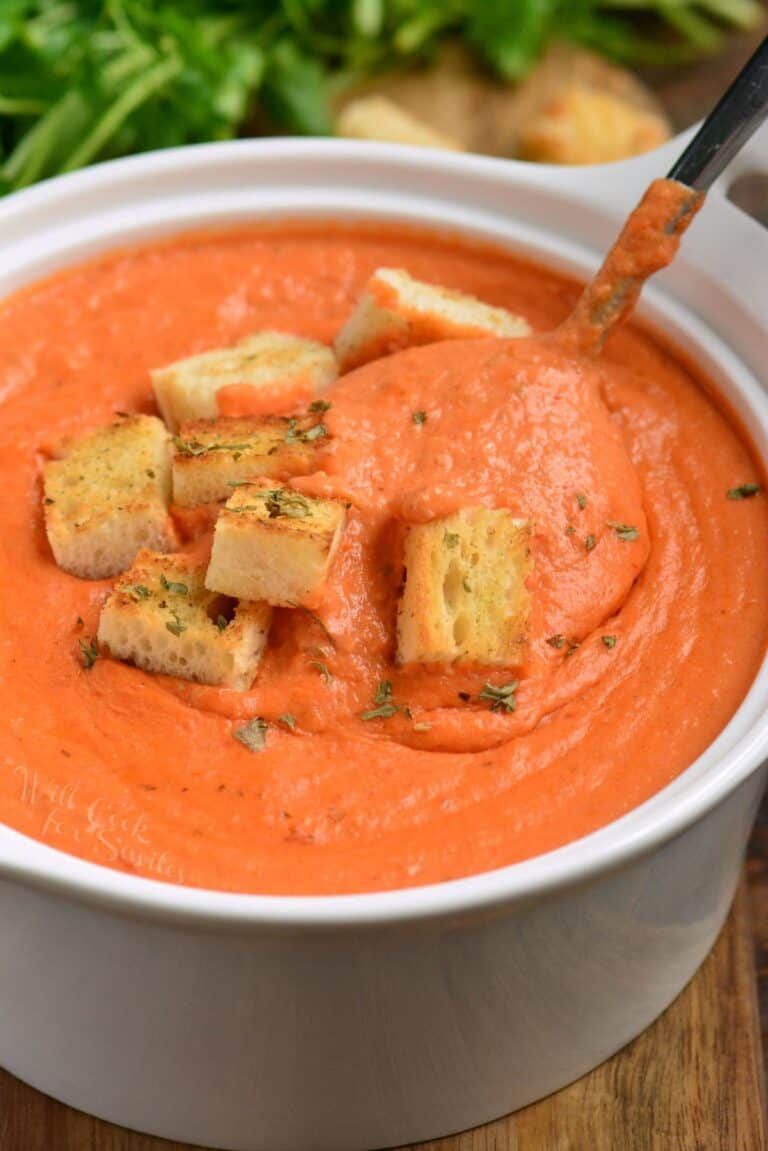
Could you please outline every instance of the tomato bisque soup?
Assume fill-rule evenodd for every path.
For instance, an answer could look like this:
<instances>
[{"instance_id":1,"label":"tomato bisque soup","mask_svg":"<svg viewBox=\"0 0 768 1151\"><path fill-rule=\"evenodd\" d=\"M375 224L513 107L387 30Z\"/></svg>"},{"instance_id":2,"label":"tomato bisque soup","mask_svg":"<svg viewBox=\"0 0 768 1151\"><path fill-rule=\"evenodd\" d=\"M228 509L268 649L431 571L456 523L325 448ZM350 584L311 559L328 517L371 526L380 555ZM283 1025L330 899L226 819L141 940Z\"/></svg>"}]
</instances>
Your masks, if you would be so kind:
<instances>
[{"instance_id":1,"label":"tomato bisque soup","mask_svg":"<svg viewBox=\"0 0 768 1151\"><path fill-rule=\"evenodd\" d=\"M436 341L389 354L346 372L324 391L323 435L312 470L289 481L304 497L342 500L345 525L326 578L308 606L275 606L256 680L245 690L196 683L113 659L94 639L116 578L81 579L58 568L46 537L41 480L44 465L62 442L132 413L157 414L150 371L263 330L293 333L331 346L375 269L392 266L523 316L535 334L553 329L573 309L580 287L559 274L499 250L423 230L318 222L185 236L67 270L6 300L0 309L0 548L0 658L4 711L0 734L0 816L7 825L56 848L136 875L222 890L282 894L369 892L449 880L513 863L558 847L613 821L664 787L706 748L738 708L763 658L768 621L767 510L751 448L696 368L650 330L632 322L613 334L602 356L586 360L553 343L507 336ZM506 509L528 530L524 586L528 615L513 667L397 660L406 530L477 508ZM178 552L207 558L217 509L173 509ZM236 383L221 397L227 414L251 403ZM300 382L293 381L290 405L307 406Z\"/></svg>"}]
</instances>

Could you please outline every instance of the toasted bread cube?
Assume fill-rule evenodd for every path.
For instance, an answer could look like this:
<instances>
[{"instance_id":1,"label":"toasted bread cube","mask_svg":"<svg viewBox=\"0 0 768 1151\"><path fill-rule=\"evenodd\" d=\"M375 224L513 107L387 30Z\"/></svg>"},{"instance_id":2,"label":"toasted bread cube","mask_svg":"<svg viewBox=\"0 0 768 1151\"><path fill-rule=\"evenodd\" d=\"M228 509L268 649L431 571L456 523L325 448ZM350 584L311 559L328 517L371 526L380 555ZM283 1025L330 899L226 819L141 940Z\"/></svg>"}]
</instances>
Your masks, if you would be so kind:
<instances>
[{"instance_id":1,"label":"toasted bread cube","mask_svg":"<svg viewBox=\"0 0 768 1151\"><path fill-rule=\"evenodd\" d=\"M465 661L484 666L517 666L523 662L530 614L530 597L525 583L533 564L530 545L531 527L527 521L514 519L508 509L467 508L449 517L408 528L404 557L406 580L398 611L398 661L405 664Z\"/></svg>"},{"instance_id":2,"label":"toasted bread cube","mask_svg":"<svg viewBox=\"0 0 768 1151\"><path fill-rule=\"evenodd\" d=\"M338 136L357 139L384 141L409 145L461 151L462 147L458 141L418 118L388 97L381 95L370 95L350 101L339 113L335 126Z\"/></svg>"},{"instance_id":3,"label":"toasted bread cube","mask_svg":"<svg viewBox=\"0 0 768 1151\"><path fill-rule=\"evenodd\" d=\"M264 600L276 606L298 606L310 602L325 580L340 542L346 516L344 505L336 500L310 498L284 487L274 487L267 479L236 488L217 519L206 585L211 590L239 598Z\"/></svg>"},{"instance_id":4,"label":"toasted bread cube","mask_svg":"<svg viewBox=\"0 0 768 1151\"><path fill-rule=\"evenodd\" d=\"M144 549L137 556L133 567L121 577L102 610L98 631L98 642L112 658L130 662L147 671L172 675L206 684L225 686L244 692L252 685L267 639L271 618L271 608L263 602L242 602L233 606L232 601L205 588L204 579L206 565L193 557L181 554L161 555Z\"/></svg>"},{"instance_id":5,"label":"toasted bread cube","mask_svg":"<svg viewBox=\"0 0 768 1151\"><path fill-rule=\"evenodd\" d=\"M229 347L216 349L179 361L153 371L151 376L159 409L168 427L175 432L184 421L215 418L218 414L217 393L224 388L240 384L265 392L273 411L278 409L281 395L296 403L322 391L337 377L337 365L333 352L325 345L287 333L267 331L254 334Z\"/></svg>"},{"instance_id":6,"label":"toasted bread cube","mask_svg":"<svg viewBox=\"0 0 768 1151\"><path fill-rule=\"evenodd\" d=\"M45 527L55 559L60 568L82 578L96 579L110 577L128 568L141 546L164 552L176 546L176 537L168 512L171 482L171 442L163 423L154 416L136 415L121 418L87 436L64 442L60 456L45 463L43 474Z\"/></svg>"},{"instance_id":7,"label":"toasted bread cube","mask_svg":"<svg viewBox=\"0 0 768 1151\"><path fill-rule=\"evenodd\" d=\"M447 339L496 336L519 337L530 334L531 329L525 319L502 308L491 306L470 296L417 280L401 269L379 268L369 280L355 310L337 335L334 346L341 371L347 371L371 360L403 348Z\"/></svg>"},{"instance_id":8,"label":"toasted bread cube","mask_svg":"<svg viewBox=\"0 0 768 1151\"><path fill-rule=\"evenodd\" d=\"M541 109L530 121L521 136L520 149L522 157L535 161L570 165L603 163L618 160L649 151L659 146L669 138L668 126L660 116L638 107L611 93L574 85L567 89Z\"/></svg>"},{"instance_id":9,"label":"toasted bread cube","mask_svg":"<svg viewBox=\"0 0 768 1151\"><path fill-rule=\"evenodd\" d=\"M228 498L237 484L248 478L263 477L283 479L311 472L318 449L327 435L324 425L311 416L296 417L260 417L224 418L214 421L193 421L183 424L174 442L173 477L173 501L181 507L191 507Z\"/></svg>"}]
</instances>

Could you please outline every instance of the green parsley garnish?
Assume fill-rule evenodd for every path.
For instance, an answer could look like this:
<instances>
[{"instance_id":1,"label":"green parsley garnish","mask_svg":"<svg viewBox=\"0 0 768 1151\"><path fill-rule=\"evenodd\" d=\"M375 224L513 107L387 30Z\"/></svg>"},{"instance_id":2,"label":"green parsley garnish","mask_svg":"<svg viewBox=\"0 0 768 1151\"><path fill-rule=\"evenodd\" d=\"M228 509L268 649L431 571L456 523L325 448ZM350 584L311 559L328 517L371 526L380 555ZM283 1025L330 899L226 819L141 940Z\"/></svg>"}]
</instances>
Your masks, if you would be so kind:
<instances>
[{"instance_id":1,"label":"green parsley garnish","mask_svg":"<svg viewBox=\"0 0 768 1151\"><path fill-rule=\"evenodd\" d=\"M584 510L588 503L588 499L585 493L581 492L576 493L576 498L579 509Z\"/></svg>"},{"instance_id":2,"label":"green parsley garnish","mask_svg":"<svg viewBox=\"0 0 768 1151\"><path fill-rule=\"evenodd\" d=\"M323 413L331 409L332 405L328 400L318 399L310 403L308 410L313 413Z\"/></svg>"},{"instance_id":3,"label":"green parsley garnish","mask_svg":"<svg viewBox=\"0 0 768 1151\"><path fill-rule=\"evenodd\" d=\"M209 444L205 444L196 439L186 440L179 436L174 436L173 441L174 445L181 454L194 457L202 456L215 451L221 451L242 453L252 448L254 444L233 444L221 442L213 442Z\"/></svg>"},{"instance_id":4,"label":"green parsley garnish","mask_svg":"<svg viewBox=\"0 0 768 1151\"><path fill-rule=\"evenodd\" d=\"M382 681L378 686L374 699L375 707L360 713L361 720L368 721L377 718L390 718L401 710L401 706L392 702L392 685L390 681Z\"/></svg>"},{"instance_id":5,"label":"green parsley garnish","mask_svg":"<svg viewBox=\"0 0 768 1151\"><path fill-rule=\"evenodd\" d=\"M585 539L585 549L589 551L593 550L597 544L597 539L593 534L589 534Z\"/></svg>"},{"instance_id":6,"label":"green parsley garnish","mask_svg":"<svg viewBox=\"0 0 768 1151\"><path fill-rule=\"evenodd\" d=\"M743 500L751 498L758 494L761 490L761 485L754 483L744 483L736 487L729 489L726 494L728 500Z\"/></svg>"},{"instance_id":7,"label":"green parsley garnish","mask_svg":"<svg viewBox=\"0 0 768 1151\"><path fill-rule=\"evenodd\" d=\"M160 583L163 589L179 595L186 596L190 593L187 585L181 582L169 581L163 572L160 576Z\"/></svg>"},{"instance_id":8,"label":"green parsley garnish","mask_svg":"<svg viewBox=\"0 0 768 1151\"><path fill-rule=\"evenodd\" d=\"M326 663L319 660L310 660L308 666L316 668L327 684L332 682L333 677Z\"/></svg>"},{"instance_id":9,"label":"green parsley garnish","mask_svg":"<svg viewBox=\"0 0 768 1151\"><path fill-rule=\"evenodd\" d=\"M633 541L639 538L639 531L636 527L627 524L619 523L612 521L608 521L608 526L614 530L621 541Z\"/></svg>"},{"instance_id":10,"label":"green parsley garnish","mask_svg":"<svg viewBox=\"0 0 768 1151\"><path fill-rule=\"evenodd\" d=\"M219 614L216 619L215 624L219 631L222 632L227 628L229 622L225 616L221 614Z\"/></svg>"},{"instance_id":11,"label":"green parsley garnish","mask_svg":"<svg viewBox=\"0 0 768 1151\"><path fill-rule=\"evenodd\" d=\"M477 699L491 701L490 711L514 712L517 706L515 694L519 682L515 680L503 686L495 686L486 682Z\"/></svg>"},{"instance_id":12,"label":"green parsley garnish","mask_svg":"<svg viewBox=\"0 0 768 1151\"><path fill-rule=\"evenodd\" d=\"M143 599L148 599L150 596L150 590L144 585L126 585L122 590L124 593L129 594L136 600Z\"/></svg>"},{"instance_id":13,"label":"green parsley garnish","mask_svg":"<svg viewBox=\"0 0 768 1151\"><path fill-rule=\"evenodd\" d=\"M605 647L609 649L613 649L616 645L617 641L617 637L614 635L604 635L600 638Z\"/></svg>"},{"instance_id":14,"label":"green parsley garnish","mask_svg":"<svg viewBox=\"0 0 768 1151\"><path fill-rule=\"evenodd\" d=\"M427 411L420 410L412 412L412 420L415 425L419 426L424 424L427 422L428 416Z\"/></svg>"},{"instance_id":15,"label":"green parsley garnish","mask_svg":"<svg viewBox=\"0 0 768 1151\"><path fill-rule=\"evenodd\" d=\"M571 535L575 533L575 527L569 523L565 528L565 535Z\"/></svg>"},{"instance_id":16,"label":"green parsley garnish","mask_svg":"<svg viewBox=\"0 0 768 1151\"><path fill-rule=\"evenodd\" d=\"M177 637L181 635L187 628L187 624L183 622L177 613L173 612L174 618L172 622L167 622L165 626L167 630Z\"/></svg>"},{"instance_id":17,"label":"green parsley garnish","mask_svg":"<svg viewBox=\"0 0 768 1151\"><path fill-rule=\"evenodd\" d=\"M562 649L566 642L564 634L556 634L547 638L546 643L557 650Z\"/></svg>"},{"instance_id":18,"label":"green parsley garnish","mask_svg":"<svg viewBox=\"0 0 768 1151\"><path fill-rule=\"evenodd\" d=\"M255 752L263 750L266 746L268 725L263 719L258 717L233 730L233 736L249 750Z\"/></svg>"},{"instance_id":19,"label":"green parsley garnish","mask_svg":"<svg viewBox=\"0 0 768 1151\"><path fill-rule=\"evenodd\" d=\"M278 716L278 722L282 723L291 730L295 729L297 720L291 713L286 713Z\"/></svg>"},{"instance_id":20,"label":"green parsley garnish","mask_svg":"<svg viewBox=\"0 0 768 1151\"><path fill-rule=\"evenodd\" d=\"M460 535L457 533L453 533L445 531L443 537L443 541L445 546L452 549L458 546L460 542Z\"/></svg>"},{"instance_id":21,"label":"green parsley garnish","mask_svg":"<svg viewBox=\"0 0 768 1151\"><path fill-rule=\"evenodd\" d=\"M291 417L289 421L289 426L284 438L286 443L290 444L300 442L310 442L316 439L325 437L328 433L326 427L322 424L318 424L314 425L308 429L303 430L298 428L298 422L296 417Z\"/></svg>"},{"instance_id":22,"label":"green parsley garnish","mask_svg":"<svg viewBox=\"0 0 768 1151\"><path fill-rule=\"evenodd\" d=\"M85 670L90 670L99 658L100 654L94 637L87 641L82 639L78 640L82 656L82 665Z\"/></svg>"},{"instance_id":23,"label":"green parsley garnish","mask_svg":"<svg viewBox=\"0 0 768 1151\"><path fill-rule=\"evenodd\" d=\"M571 656L580 648L580 643L577 641L568 640L567 645L567 649L565 653L565 659Z\"/></svg>"}]
</instances>

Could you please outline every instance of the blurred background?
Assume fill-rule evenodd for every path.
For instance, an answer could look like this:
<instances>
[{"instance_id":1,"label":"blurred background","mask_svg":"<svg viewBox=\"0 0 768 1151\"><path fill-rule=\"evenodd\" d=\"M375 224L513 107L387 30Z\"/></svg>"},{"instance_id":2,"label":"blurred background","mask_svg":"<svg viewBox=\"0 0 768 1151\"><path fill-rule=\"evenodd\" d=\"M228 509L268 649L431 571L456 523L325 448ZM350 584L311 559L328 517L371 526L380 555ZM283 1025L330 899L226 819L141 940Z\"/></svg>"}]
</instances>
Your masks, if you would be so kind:
<instances>
[{"instance_id":1,"label":"blurred background","mask_svg":"<svg viewBox=\"0 0 768 1151\"><path fill-rule=\"evenodd\" d=\"M144 150L251 134L337 135L413 143L556 163L590 163L616 159L654 147L673 132L699 118L765 32L765 7L758 0L275 0L0 0L0 193L97 161Z\"/></svg>"}]
</instances>

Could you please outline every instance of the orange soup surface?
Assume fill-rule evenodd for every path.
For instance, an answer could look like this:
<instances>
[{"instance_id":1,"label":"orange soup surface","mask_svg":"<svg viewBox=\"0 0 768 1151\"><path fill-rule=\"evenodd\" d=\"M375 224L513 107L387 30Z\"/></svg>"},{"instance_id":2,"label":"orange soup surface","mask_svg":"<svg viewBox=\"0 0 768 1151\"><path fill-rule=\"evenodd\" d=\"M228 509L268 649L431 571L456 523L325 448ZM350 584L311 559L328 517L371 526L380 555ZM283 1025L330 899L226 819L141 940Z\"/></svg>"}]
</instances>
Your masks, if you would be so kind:
<instances>
[{"instance_id":1,"label":"orange soup surface","mask_svg":"<svg viewBox=\"0 0 768 1151\"><path fill-rule=\"evenodd\" d=\"M540 333L563 321L578 297L579 287L543 267L451 237L402 229L317 224L184 237L75 268L10 298L0 309L0 549L0 665L5 716L0 727L0 819L56 848L138 875L224 890L282 894L365 892L432 883L493 869L556 848L615 819L656 793L706 749L738 707L763 657L768 619L765 496L729 500L730 489L762 481L748 447L690 364L637 324L620 329L592 367L537 340L460 340L429 345L382 358L344 376L327 392L327 434L315 473L292 482L305 494L341 497L351 505L341 546L314 612L276 609L268 648L252 690L243 693L154 675L108 658L84 659L113 580L83 581L56 568L46 539L41 508L41 465L64 438L92 430L122 411L155 412L149 370L266 328L331 342L376 267L396 267L519 313ZM394 623L402 574L402 527L477 505L505 508L533 523L532 620L525 666L493 681L518 678L514 712L480 697L488 674L462 666L397 668ZM255 716L268 723L264 750L250 751L233 733ZM178 517L189 547L205 548L204 517ZM366 719L385 680L398 711Z\"/></svg>"}]
</instances>

